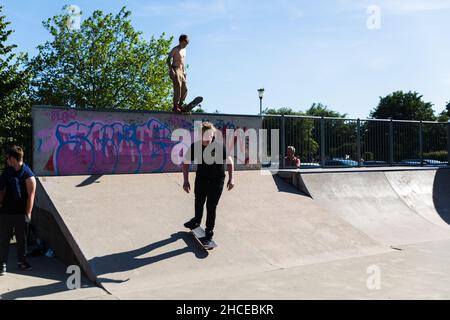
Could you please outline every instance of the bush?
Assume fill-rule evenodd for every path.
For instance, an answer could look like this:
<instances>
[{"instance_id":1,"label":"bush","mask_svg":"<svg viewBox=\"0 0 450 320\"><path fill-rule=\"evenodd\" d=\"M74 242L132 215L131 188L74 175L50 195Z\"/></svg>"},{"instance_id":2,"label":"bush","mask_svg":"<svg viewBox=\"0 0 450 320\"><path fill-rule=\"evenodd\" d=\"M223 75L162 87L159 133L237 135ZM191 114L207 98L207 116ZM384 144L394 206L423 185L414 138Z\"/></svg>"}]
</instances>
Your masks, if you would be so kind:
<instances>
[{"instance_id":1,"label":"bush","mask_svg":"<svg viewBox=\"0 0 450 320\"><path fill-rule=\"evenodd\" d=\"M437 151L425 153L423 154L424 159L430 159L446 162L448 161L448 151L444 150L440 151Z\"/></svg>"}]
</instances>

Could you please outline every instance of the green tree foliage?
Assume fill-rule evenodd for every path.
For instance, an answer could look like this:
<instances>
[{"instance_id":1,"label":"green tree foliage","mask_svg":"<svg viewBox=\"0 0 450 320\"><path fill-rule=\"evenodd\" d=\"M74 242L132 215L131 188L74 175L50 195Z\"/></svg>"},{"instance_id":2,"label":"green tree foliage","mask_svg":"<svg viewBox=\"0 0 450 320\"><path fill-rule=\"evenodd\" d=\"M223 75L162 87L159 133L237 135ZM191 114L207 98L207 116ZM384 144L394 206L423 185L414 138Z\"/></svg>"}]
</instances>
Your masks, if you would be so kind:
<instances>
[{"instance_id":1,"label":"green tree foliage","mask_svg":"<svg viewBox=\"0 0 450 320\"><path fill-rule=\"evenodd\" d=\"M339 118L346 118L348 114L342 114L336 111L330 109L326 106L320 103L313 103L313 104L310 108L305 111L305 115L312 116L326 117Z\"/></svg>"},{"instance_id":2,"label":"green tree foliage","mask_svg":"<svg viewBox=\"0 0 450 320\"><path fill-rule=\"evenodd\" d=\"M320 140L320 119L307 118L306 116L323 117L345 118L346 115L330 109L326 106L320 103L315 103L305 111L295 111L288 107L266 109L263 114L267 115L304 116L306 117L285 117L285 137L286 145L294 146L302 162L314 162L319 160L319 156L320 148L319 144ZM353 128L349 127L344 120L327 120L327 129L325 133L327 141L331 141L336 132L339 137L347 136ZM278 118L265 117L264 122L264 127L269 128L280 129L280 122ZM330 146L330 157L335 156L343 149L337 146Z\"/></svg>"},{"instance_id":3,"label":"green tree foliage","mask_svg":"<svg viewBox=\"0 0 450 320\"><path fill-rule=\"evenodd\" d=\"M450 100L446 105L445 110L441 112L438 118L438 121L444 122L448 122L450 119Z\"/></svg>"},{"instance_id":4,"label":"green tree foliage","mask_svg":"<svg viewBox=\"0 0 450 320\"><path fill-rule=\"evenodd\" d=\"M286 107L282 107L277 109L275 108L266 108L263 112L263 114L270 115L305 115L303 112L299 111L298 112L291 109L291 108Z\"/></svg>"},{"instance_id":5,"label":"green tree foliage","mask_svg":"<svg viewBox=\"0 0 450 320\"><path fill-rule=\"evenodd\" d=\"M391 118L397 120L403 120L432 121L436 120L432 103L422 101L423 96L416 92L411 92L405 93L402 91L397 91L385 97L380 97L380 101L378 105L370 114L371 117L377 119L387 119Z\"/></svg>"},{"instance_id":6,"label":"green tree foliage","mask_svg":"<svg viewBox=\"0 0 450 320\"><path fill-rule=\"evenodd\" d=\"M4 7L0 6L0 153L0 167L4 162L3 156L5 148L12 144L19 144L25 147L27 152L29 143L31 140L31 117L30 113L31 105L27 93L29 87L30 75L29 70L23 67L27 60L26 54L21 53L17 54L13 52L17 45L12 44L8 44L8 38L14 31L7 28L10 23L6 21L6 17L1 14ZM25 154L29 157L31 150Z\"/></svg>"},{"instance_id":7,"label":"green tree foliage","mask_svg":"<svg viewBox=\"0 0 450 320\"><path fill-rule=\"evenodd\" d=\"M191 112L196 113L202 114L207 112L206 111L200 107L197 107L196 109Z\"/></svg>"},{"instance_id":8,"label":"green tree foliage","mask_svg":"<svg viewBox=\"0 0 450 320\"><path fill-rule=\"evenodd\" d=\"M44 27L49 31L54 39L38 47L39 53L31 62L34 75L32 83L34 103L39 104L76 107L81 108L103 108L151 110L168 110L172 107L170 99L172 87L168 74L165 60L171 46L172 38L166 40L164 33L156 40L153 36L149 42L142 38L142 33L134 30L130 18L131 13L124 6L117 15L105 14L101 11L96 11L81 23L81 27L77 31L67 27L68 14L57 15L43 22Z\"/></svg>"}]
</instances>

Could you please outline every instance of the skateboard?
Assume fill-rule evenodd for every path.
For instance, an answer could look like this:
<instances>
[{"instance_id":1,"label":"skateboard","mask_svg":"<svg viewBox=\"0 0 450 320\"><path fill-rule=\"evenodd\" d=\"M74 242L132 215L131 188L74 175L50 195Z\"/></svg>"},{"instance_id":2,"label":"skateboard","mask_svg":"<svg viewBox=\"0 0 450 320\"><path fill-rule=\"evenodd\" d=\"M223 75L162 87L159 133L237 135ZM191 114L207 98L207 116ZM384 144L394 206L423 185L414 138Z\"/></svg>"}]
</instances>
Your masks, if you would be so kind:
<instances>
[{"instance_id":1,"label":"skateboard","mask_svg":"<svg viewBox=\"0 0 450 320\"><path fill-rule=\"evenodd\" d=\"M203 97L199 97L201 96L197 97L192 101L186 105L183 106L185 110L186 113L188 113L190 112L203 101Z\"/></svg>"},{"instance_id":2,"label":"skateboard","mask_svg":"<svg viewBox=\"0 0 450 320\"><path fill-rule=\"evenodd\" d=\"M205 250L212 250L217 247L217 245L213 239L211 242L212 244L209 246L206 245L204 241L205 239L205 232L203 228L199 227L191 231L192 234L195 238L201 245Z\"/></svg>"}]
</instances>

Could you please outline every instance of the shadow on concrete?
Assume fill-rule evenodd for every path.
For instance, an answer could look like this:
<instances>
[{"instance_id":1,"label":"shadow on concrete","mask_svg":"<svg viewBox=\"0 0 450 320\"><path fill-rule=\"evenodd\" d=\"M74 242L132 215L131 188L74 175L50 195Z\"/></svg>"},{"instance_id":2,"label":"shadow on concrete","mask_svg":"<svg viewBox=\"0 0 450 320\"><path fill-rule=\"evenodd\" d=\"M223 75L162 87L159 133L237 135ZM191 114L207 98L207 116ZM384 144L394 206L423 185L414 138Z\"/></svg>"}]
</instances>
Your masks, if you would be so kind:
<instances>
[{"instance_id":1,"label":"shadow on concrete","mask_svg":"<svg viewBox=\"0 0 450 320\"><path fill-rule=\"evenodd\" d=\"M276 185L278 189L278 192L281 192L290 193L306 197L308 196L302 192L294 186L291 184L287 182L282 178L276 175L272 175L273 178Z\"/></svg>"},{"instance_id":2,"label":"shadow on concrete","mask_svg":"<svg viewBox=\"0 0 450 320\"><path fill-rule=\"evenodd\" d=\"M96 272L98 276L106 274L125 272L133 270L169 259L188 253L192 253L199 259L204 259L208 257L208 252L204 251L196 242L191 234L187 232L179 232L172 235L168 238L154 243L138 249L120 253L113 254L101 257L96 257L90 260L89 263ZM185 248L175 250L146 258L137 258L137 257L150 253L150 252L176 242L182 239L186 244ZM99 283L112 281L111 280L99 277L98 278ZM123 281L128 281L128 279Z\"/></svg>"},{"instance_id":3,"label":"shadow on concrete","mask_svg":"<svg viewBox=\"0 0 450 320\"><path fill-rule=\"evenodd\" d=\"M90 185L94 183L100 183L100 181L96 181L102 177L102 175L92 175L86 179L78 185L75 187L84 187Z\"/></svg>"},{"instance_id":4,"label":"shadow on concrete","mask_svg":"<svg viewBox=\"0 0 450 320\"><path fill-rule=\"evenodd\" d=\"M12 250L8 263L7 275L0 277L0 281L8 281L8 277L13 275L16 281L21 281L17 276L29 277L30 279L23 278L25 279L22 281L27 281L32 284L39 283L39 279L53 281L57 281L53 283L42 285L32 286L7 292L0 293L2 301L3 300L28 299L41 297L69 291L66 283L67 279L70 275L66 273L66 267L56 259L44 257L29 257L28 260L33 267L33 271L27 272L19 271L16 266L16 257L15 250ZM89 280L82 276L81 281L81 289L86 288L92 288L96 287ZM97 295L101 295L100 291Z\"/></svg>"},{"instance_id":5,"label":"shadow on concrete","mask_svg":"<svg viewBox=\"0 0 450 320\"><path fill-rule=\"evenodd\" d=\"M448 224L450 224L450 169L445 168L441 168L436 171L435 179L433 185L433 200L436 211L437 211L442 219Z\"/></svg>"}]
</instances>

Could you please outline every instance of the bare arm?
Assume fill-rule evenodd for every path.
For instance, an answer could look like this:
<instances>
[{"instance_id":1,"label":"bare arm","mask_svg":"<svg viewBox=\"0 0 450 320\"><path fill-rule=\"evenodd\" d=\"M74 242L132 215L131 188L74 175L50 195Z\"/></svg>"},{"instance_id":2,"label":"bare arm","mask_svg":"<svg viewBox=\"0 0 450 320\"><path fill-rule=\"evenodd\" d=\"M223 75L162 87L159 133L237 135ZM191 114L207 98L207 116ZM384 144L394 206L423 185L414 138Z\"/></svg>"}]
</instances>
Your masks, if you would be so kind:
<instances>
[{"instance_id":1,"label":"bare arm","mask_svg":"<svg viewBox=\"0 0 450 320\"><path fill-rule=\"evenodd\" d=\"M27 202L26 210L26 214L31 220L31 215L34 204L35 197L36 191L36 181L35 177L30 177L30 178L26 180L26 186L28 195Z\"/></svg>"},{"instance_id":2,"label":"bare arm","mask_svg":"<svg viewBox=\"0 0 450 320\"><path fill-rule=\"evenodd\" d=\"M227 168L229 179L227 185L227 187L229 191L233 189L235 185L234 178L234 163L232 158L231 156L227 158Z\"/></svg>"},{"instance_id":3,"label":"bare arm","mask_svg":"<svg viewBox=\"0 0 450 320\"><path fill-rule=\"evenodd\" d=\"M185 192L190 193L191 187L190 188L189 177L189 169L190 165L186 163L183 163L182 167L183 175L183 188Z\"/></svg>"}]
</instances>

